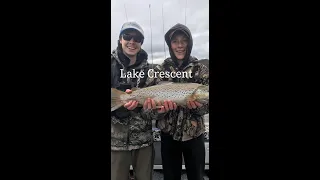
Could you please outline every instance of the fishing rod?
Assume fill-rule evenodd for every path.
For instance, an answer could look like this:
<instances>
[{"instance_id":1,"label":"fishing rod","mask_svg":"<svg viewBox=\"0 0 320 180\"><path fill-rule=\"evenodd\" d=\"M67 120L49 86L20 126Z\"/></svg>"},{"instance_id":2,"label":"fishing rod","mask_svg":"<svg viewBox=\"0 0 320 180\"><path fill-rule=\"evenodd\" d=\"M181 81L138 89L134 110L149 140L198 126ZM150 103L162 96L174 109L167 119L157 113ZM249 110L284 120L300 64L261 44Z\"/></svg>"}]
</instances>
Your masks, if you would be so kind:
<instances>
[{"instance_id":1,"label":"fishing rod","mask_svg":"<svg viewBox=\"0 0 320 180\"><path fill-rule=\"evenodd\" d=\"M125 5L125 3L124 6L125 12L127 23L128 21L127 13Z\"/></svg>"},{"instance_id":2,"label":"fishing rod","mask_svg":"<svg viewBox=\"0 0 320 180\"><path fill-rule=\"evenodd\" d=\"M149 4L150 16L150 23L151 37L151 50L152 64L152 68L153 66L153 58L152 45L152 33L151 20L151 4Z\"/></svg>"},{"instance_id":3,"label":"fishing rod","mask_svg":"<svg viewBox=\"0 0 320 180\"><path fill-rule=\"evenodd\" d=\"M185 11L185 27L186 25L186 18L187 6L187 0L186 0Z\"/></svg>"},{"instance_id":4,"label":"fishing rod","mask_svg":"<svg viewBox=\"0 0 320 180\"><path fill-rule=\"evenodd\" d=\"M164 22L163 9L163 3L162 5L162 13L163 27L163 37L164 35ZM163 44L164 50L165 58L166 60L166 55L165 44L165 40L162 42L164 42Z\"/></svg>"}]
</instances>

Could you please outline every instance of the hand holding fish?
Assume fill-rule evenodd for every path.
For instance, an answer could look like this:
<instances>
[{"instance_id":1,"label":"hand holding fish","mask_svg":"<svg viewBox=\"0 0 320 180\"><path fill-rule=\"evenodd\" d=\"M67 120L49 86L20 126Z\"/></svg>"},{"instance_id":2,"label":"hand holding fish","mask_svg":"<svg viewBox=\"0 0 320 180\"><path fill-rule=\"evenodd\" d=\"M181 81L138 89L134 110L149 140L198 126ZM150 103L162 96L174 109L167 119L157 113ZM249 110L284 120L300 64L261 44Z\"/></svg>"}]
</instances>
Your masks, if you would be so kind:
<instances>
[{"instance_id":1,"label":"hand holding fish","mask_svg":"<svg viewBox=\"0 0 320 180\"><path fill-rule=\"evenodd\" d=\"M196 101L187 101L187 107L190 109L195 109L199 107L200 107L204 106L200 103Z\"/></svg>"},{"instance_id":2,"label":"hand holding fish","mask_svg":"<svg viewBox=\"0 0 320 180\"><path fill-rule=\"evenodd\" d=\"M163 113L171 110L175 110L177 107L176 103L173 102L169 100L164 100L163 104L160 103L162 102L158 102L156 106L156 103L153 99L149 98L144 102L143 108L144 106L144 109L154 109L158 108L158 113Z\"/></svg>"},{"instance_id":3,"label":"hand holding fish","mask_svg":"<svg viewBox=\"0 0 320 180\"><path fill-rule=\"evenodd\" d=\"M171 110L175 110L177 107L176 103L173 103L173 102L169 100L165 100L162 106L161 102L158 102L158 107L156 104L154 100L150 98L148 98L144 103L143 108L146 109L154 109L158 108L158 113L163 113ZM138 105L139 104L138 101L132 100L125 104L124 103L124 107L128 109L128 110L132 110L136 108ZM125 92L129 94L131 94L133 90L127 89Z\"/></svg>"},{"instance_id":4,"label":"hand holding fish","mask_svg":"<svg viewBox=\"0 0 320 180\"><path fill-rule=\"evenodd\" d=\"M158 111L159 113L163 113L171 110L176 110L177 108L177 104L169 100L164 100L164 102L162 106ZM161 104L159 101L159 106L161 106Z\"/></svg>"},{"instance_id":5,"label":"hand holding fish","mask_svg":"<svg viewBox=\"0 0 320 180\"><path fill-rule=\"evenodd\" d=\"M129 103L124 104L124 107L128 109L128 110L132 110L136 108L138 105L138 101L136 101L132 100L132 101L127 102ZM132 93L132 90L128 89L127 88L125 92L129 94Z\"/></svg>"},{"instance_id":6,"label":"hand holding fish","mask_svg":"<svg viewBox=\"0 0 320 180\"><path fill-rule=\"evenodd\" d=\"M160 84L134 90L126 90L126 92L121 91L111 87L111 112L123 106L129 110L134 110L138 105L143 106L148 109L156 109L160 112L165 112L176 109L176 106L188 107L194 109L201 106L209 101L209 87L201 84L195 83L174 83L170 82L165 84ZM150 98L150 100L147 99Z\"/></svg>"}]
</instances>

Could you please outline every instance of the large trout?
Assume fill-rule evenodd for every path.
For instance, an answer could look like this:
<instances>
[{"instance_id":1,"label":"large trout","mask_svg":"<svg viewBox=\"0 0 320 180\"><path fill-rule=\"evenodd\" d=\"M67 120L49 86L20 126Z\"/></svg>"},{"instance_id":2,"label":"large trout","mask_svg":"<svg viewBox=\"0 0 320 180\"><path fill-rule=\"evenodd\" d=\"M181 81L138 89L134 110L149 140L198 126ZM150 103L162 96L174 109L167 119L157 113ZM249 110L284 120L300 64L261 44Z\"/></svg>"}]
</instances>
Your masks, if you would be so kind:
<instances>
[{"instance_id":1,"label":"large trout","mask_svg":"<svg viewBox=\"0 0 320 180\"><path fill-rule=\"evenodd\" d=\"M175 83L169 82L171 83L164 83L162 84L134 90L129 94L118 90L114 88L111 88L111 112L119 108L131 100L136 100L142 106L147 98L151 98L155 100L156 103L161 102L162 104L164 100L170 100L174 102L178 105L185 107L188 100L189 101L197 101L201 103L207 103L209 99L209 87L201 84L195 83Z\"/></svg>"}]
</instances>

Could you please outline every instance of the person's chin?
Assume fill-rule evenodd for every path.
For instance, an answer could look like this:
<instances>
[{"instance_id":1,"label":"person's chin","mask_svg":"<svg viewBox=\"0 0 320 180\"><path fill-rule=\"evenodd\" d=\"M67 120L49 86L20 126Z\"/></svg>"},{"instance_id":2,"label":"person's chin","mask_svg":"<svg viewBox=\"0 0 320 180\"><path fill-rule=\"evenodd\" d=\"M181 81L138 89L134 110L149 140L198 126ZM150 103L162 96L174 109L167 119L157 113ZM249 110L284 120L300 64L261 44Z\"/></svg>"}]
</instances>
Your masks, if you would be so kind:
<instances>
[{"instance_id":1,"label":"person's chin","mask_svg":"<svg viewBox=\"0 0 320 180\"><path fill-rule=\"evenodd\" d=\"M126 54L129 56L134 56L138 53L135 52L132 52L128 51L130 52L127 51Z\"/></svg>"},{"instance_id":2,"label":"person's chin","mask_svg":"<svg viewBox=\"0 0 320 180\"><path fill-rule=\"evenodd\" d=\"M175 54L176 58L180 60L184 59L185 55L177 54Z\"/></svg>"},{"instance_id":3,"label":"person's chin","mask_svg":"<svg viewBox=\"0 0 320 180\"><path fill-rule=\"evenodd\" d=\"M178 60L183 60L184 58L184 56L176 56Z\"/></svg>"}]
</instances>

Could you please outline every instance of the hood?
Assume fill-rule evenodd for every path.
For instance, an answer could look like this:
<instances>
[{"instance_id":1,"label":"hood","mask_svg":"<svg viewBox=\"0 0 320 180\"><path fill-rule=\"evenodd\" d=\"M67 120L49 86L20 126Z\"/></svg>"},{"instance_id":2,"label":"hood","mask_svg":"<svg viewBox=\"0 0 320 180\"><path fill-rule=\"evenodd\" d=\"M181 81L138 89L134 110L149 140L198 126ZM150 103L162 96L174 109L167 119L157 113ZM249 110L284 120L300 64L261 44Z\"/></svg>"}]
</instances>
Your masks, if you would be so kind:
<instances>
[{"instance_id":1,"label":"hood","mask_svg":"<svg viewBox=\"0 0 320 180\"><path fill-rule=\"evenodd\" d=\"M169 49L170 55L174 63L178 66L177 59L174 54L171 48L171 42L170 40L172 33L178 30L183 31L189 38L189 43L188 43L186 55L184 59L183 58L183 63L181 67L182 68L188 64L189 62L190 56L192 49L193 45L193 41L191 33L189 29L189 28L182 24L180 24L178 23L170 29L169 29L165 35L165 40L167 45Z\"/></svg>"},{"instance_id":2,"label":"hood","mask_svg":"<svg viewBox=\"0 0 320 180\"><path fill-rule=\"evenodd\" d=\"M137 56L136 63L130 67L137 69L140 69L145 68L149 66L148 63L147 58L148 60L148 54L142 49L138 52ZM115 60L124 67L128 68L127 67L129 66L130 60L128 57L123 54L122 49L118 48L114 50L113 49L112 53L111 53Z\"/></svg>"},{"instance_id":3,"label":"hood","mask_svg":"<svg viewBox=\"0 0 320 180\"><path fill-rule=\"evenodd\" d=\"M196 57L190 56L189 57L188 61L183 62L185 63L185 62L187 63L183 66L179 68L178 67L177 63L171 58L169 58L165 59L163 65L167 66L166 65L172 66L178 69L182 70L188 66L193 66L197 63L199 63L198 59Z\"/></svg>"}]
</instances>

